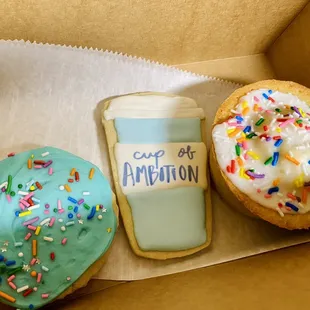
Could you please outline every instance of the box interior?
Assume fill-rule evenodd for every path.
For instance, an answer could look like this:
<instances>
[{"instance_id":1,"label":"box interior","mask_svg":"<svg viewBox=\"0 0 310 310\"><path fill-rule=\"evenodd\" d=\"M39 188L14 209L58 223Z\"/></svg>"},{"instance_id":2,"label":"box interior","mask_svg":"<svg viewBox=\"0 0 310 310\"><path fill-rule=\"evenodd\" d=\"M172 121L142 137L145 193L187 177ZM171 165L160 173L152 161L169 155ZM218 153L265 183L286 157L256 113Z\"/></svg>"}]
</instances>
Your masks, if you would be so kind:
<instances>
[{"instance_id":1,"label":"box interior","mask_svg":"<svg viewBox=\"0 0 310 310\"><path fill-rule=\"evenodd\" d=\"M121 0L116 2L91 0L86 2L77 0L68 0L40 1L30 0L17 2L3 1L0 5L0 15L1 39L20 39L46 43L82 46L111 50L138 56L173 65L181 69L242 83L249 83L259 80L273 78L292 80L310 86L310 69L308 56L310 51L308 36L310 25L310 4L308 0L278 0L276 4L266 0L229 0L220 2L215 0L163 1ZM220 265L169 276L128 283L109 281L92 280L87 287L75 293L65 300L48 307L58 309L83 309L91 304L91 309L136 309L138 304L142 309L181 309L184 305L198 309L208 306L213 309L260 309L281 308L290 309L303 308L309 293L307 278L303 275L310 273L308 261L309 244L290 248ZM94 291L105 290L105 294ZM0 309L10 309L2 305Z\"/></svg>"},{"instance_id":2,"label":"box interior","mask_svg":"<svg viewBox=\"0 0 310 310\"><path fill-rule=\"evenodd\" d=\"M310 68L309 64L310 46L309 38L310 20L310 2L304 9L293 21L282 34L267 50L266 54L276 73L278 78L283 79L296 81L309 87L310 85Z\"/></svg>"},{"instance_id":3,"label":"box interior","mask_svg":"<svg viewBox=\"0 0 310 310\"><path fill-rule=\"evenodd\" d=\"M51 3L47 0L40 1L30 0L14 2L3 0L0 20L1 34L1 39L20 39L48 43L90 47L115 51L146 58L169 64L180 64L210 60L253 55L263 53L269 49L274 50L274 54L279 54L281 46L285 46L286 40L307 25L302 23L291 31L291 35L280 36L283 32L294 20L307 4L309 0L278 0L276 4L266 0L228 0L224 1L208 0L191 0L185 1L171 0L146 2L141 0L100 1L94 0L85 1L73 0L66 1L56 0ZM271 47L279 36L284 43ZM295 45L304 40L290 38ZM306 20L306 11L299 19ZM300 52L297 45L295 52Z\"/></svg>"},{"instance_id":4,"label":"box interior","mask_svg":"<svg viewBox=\"0 0 310 310\"><path fill-rule=\"evenodd\" d=\"M84 309L91 305L92 309L124 309L128 310L145 309L155 310L160 309L210 309L214 310L231 309L251 309L255 310L268 309L303 309L309 300L309 290L308 279L305 275L309 273L308 254L310 249L310 245L306 244L228 263L178 274L117 285L106 290L63 303L55 304L50 309L63 309L67 310Z\"/></svg>"}]
</instances>

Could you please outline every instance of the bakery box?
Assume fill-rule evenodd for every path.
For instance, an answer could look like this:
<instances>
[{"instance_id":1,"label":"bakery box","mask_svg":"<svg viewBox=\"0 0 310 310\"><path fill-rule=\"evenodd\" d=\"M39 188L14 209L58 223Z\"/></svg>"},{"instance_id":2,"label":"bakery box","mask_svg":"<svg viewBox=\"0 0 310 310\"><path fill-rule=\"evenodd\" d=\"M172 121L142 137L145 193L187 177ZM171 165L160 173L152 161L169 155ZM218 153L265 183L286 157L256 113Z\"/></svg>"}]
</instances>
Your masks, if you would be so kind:
<instances>
[{"instance_id":1,"label":"bakery box","mask_svg":"<svg viewBox=\"0 0 310 310\"><path fill-rule=\"evenodd\" d=\"M20 39L39 42L88 47L116 51L149 59L174 66L180 69L245 84L265 79L275 78L294 81L310 87L310 63L309 59L310 45L308 38L310 23L310 4L308 0L280 0L272 2L265 0L236 0L218 1L210 0L166 1L130 1L124 0L107 2L92 0L84 2L72 0L64 1L60 0L39 2L30 0L0 4L1 39L8 40ZM166 276L130 282L91 280L89 284L64 300L50 306L51 309L129 309L185 309L190 308L201 309L207 306L211 309L291 309L304 308L309 298L308 284L306 275L310 272L310 264L308 260L309 243L252 257L204 268ZM2 304L1 309L9 309Z\"/></svg>"}]
</instances>

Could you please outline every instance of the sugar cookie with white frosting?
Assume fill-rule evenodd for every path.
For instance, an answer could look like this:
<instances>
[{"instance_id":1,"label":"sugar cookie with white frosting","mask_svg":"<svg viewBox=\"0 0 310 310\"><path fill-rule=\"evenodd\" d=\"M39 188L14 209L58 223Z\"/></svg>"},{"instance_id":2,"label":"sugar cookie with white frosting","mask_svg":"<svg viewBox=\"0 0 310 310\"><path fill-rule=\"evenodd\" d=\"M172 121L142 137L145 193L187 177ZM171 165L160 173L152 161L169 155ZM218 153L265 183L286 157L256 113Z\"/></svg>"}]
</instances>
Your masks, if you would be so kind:
<instances>
[{"instance_id":1,"label":"sugar cookie with white frosting","mask_svg":"<svg viewBox=\"0 0 310 310\"><path fill-rule=\"evenodd\" d=\"M212 175L218 191L227 202L242 211L259 217L275 225L288 229L306 229L310 227L310 109L310 89L292 82L268 80L248 85L235 91L219 108L215 117L212 133L211 166Z\"/></svg>"},{"instance_id":2,"label":"sugar cookie with white frosting","mask_svg":"<svg viewBox=\"0 0 310 310\"><path fill-rule=\"evenodd\" d=\"M193 99L159 93L140 93L131 95L118 97L105 102L102 119L106 134L116 191L124 224L130 244L134 252L140 256L155 259L167 259L189 255L201 250L208 246L211 240L211 212L210 189L207 174L207 154L205 136L205 119L204 112Z\"/></svg>"}]
</instances>

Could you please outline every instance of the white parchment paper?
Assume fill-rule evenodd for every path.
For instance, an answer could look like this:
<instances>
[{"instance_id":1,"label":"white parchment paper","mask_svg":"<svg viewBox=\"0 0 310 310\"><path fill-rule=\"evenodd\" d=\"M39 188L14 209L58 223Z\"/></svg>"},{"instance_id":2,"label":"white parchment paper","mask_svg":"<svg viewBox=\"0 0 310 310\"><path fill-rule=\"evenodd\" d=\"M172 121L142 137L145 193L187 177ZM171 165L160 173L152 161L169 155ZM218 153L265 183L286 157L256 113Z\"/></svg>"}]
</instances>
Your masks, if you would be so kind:
<instances>
[{"instance_id":1,"label":"white parchment paper","mask_svg":"<svg viewBox=\"0 0 310 310\"><path fill-rule=\"evenodd\" d=\"M100 119L101 101L107 97L134 92L147 91L158 91L174 93L194 98L206 112L208 121L207 132L210 137L210 127L216 110L220 103L236 89L239 85L189 73L147 61L112 53L76 48L17 42L0 41L0 158L4 158L10 151L18 152L41 146L49 145L67 150L96 164L111 181L110 169L104 134ZM156 261L140 258L134 255L130 248L123 227L117 232L116 239L106 265L96 276L97 279L121 280L132 280L152 277L184 271L220 263L309 241L310 234L306 232L289 232L270 225L259 220L248 218L231 209L222 202L215 192L213 192L214 231L212 245L204 251L190 257L165 261Z\"/></svg>"}]
</instances>

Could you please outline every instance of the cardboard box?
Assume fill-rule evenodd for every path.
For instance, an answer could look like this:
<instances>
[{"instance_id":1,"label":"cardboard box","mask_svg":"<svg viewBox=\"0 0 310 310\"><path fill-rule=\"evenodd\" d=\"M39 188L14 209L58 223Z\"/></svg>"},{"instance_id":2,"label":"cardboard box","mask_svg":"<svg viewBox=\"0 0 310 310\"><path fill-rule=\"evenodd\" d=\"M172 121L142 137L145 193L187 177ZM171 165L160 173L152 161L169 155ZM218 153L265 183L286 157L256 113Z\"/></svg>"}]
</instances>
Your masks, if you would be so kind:
<instances>
[{"instance_id":1,"label":"cardboard box","mask_svg":"<svg viewBox=\"0 0 310 310\"><path fill-rule=\"evenodd\" d=\"M293 80L310 87L310 63L308 57L310 50L309 36L310 22L310 5L308 0L280 0L271 2L266 0L228 0L224 1L208 0L156 0L152 1L134 0L105 1L93 0L84 1L72 0L37 1L33 0L15 2L3 1L0 5L0 15L1 39L21 39L40 42L93 47L112 50L139 56L174 65L182 69L244 83L248 83L263 79L274 78ZM309 299L309 285L307 276L310 272L308 257L310 246L307 244L225 264L158 278L128 283L109 281L92 280L87 287L77 292L64 301L50 306L56 309L141 309L204 309L290 309L305 308ZM5 305L1 309L8 309Z\"/></svg>"}]
</instances>

